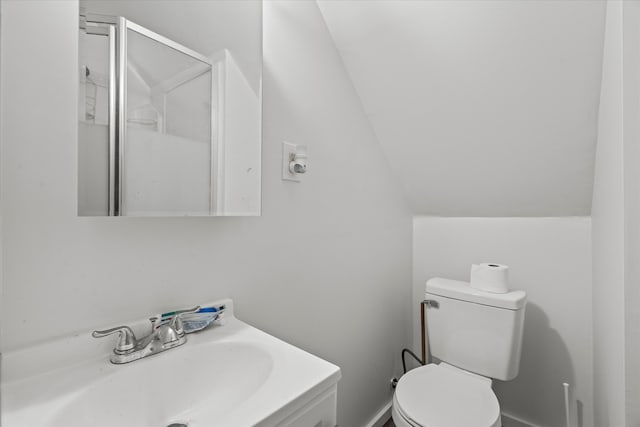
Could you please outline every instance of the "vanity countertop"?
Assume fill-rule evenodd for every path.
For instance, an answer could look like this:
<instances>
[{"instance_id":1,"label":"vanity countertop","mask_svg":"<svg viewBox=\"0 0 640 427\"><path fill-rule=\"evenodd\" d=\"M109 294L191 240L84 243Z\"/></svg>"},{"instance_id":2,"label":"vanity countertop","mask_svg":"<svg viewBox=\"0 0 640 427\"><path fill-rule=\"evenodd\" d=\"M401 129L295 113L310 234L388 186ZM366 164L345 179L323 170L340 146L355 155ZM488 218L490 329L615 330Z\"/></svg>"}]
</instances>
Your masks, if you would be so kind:
<instances>
[{"instance_id":1,"label":"vanity countertop","mask_svg":"<svg viewBox=\"0 0 640 427\"><path fill-rule=\"evenodd\" d=\"M180 347L124 365L112 365L109 360L113 340L94 340L88 332L4 354L2 361L2 427L64 426L125 427L166 426L172 423L183 423L191 427L222 427L275 426L296 410L336 386L342 374L338 367L255 328L234 317L231 300L216 301L227 305L225 324L188 335L188 342Z\"/></svg>"}]
</instances>

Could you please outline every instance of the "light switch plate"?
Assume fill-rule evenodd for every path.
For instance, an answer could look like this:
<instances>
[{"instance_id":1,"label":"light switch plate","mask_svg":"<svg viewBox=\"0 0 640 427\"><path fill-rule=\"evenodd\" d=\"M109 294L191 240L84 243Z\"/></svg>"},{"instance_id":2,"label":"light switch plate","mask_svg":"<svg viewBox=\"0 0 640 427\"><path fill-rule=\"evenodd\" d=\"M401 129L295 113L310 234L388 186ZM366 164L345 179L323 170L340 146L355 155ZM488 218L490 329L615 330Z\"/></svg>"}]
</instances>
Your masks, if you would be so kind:
<instances>
[{"instance_id":1,"label":"light switch plate","mask_svg":"<svg viewBox=\"0 0 640 427\"><path fill-rule=\"evenodd\" d=\"M289 169L289 165L295 154L297 149L297 145L283 141L282 146L282 180L286 180L296 182L300 182L300 174L291 173Z\"/></svg>"}]
</instances>

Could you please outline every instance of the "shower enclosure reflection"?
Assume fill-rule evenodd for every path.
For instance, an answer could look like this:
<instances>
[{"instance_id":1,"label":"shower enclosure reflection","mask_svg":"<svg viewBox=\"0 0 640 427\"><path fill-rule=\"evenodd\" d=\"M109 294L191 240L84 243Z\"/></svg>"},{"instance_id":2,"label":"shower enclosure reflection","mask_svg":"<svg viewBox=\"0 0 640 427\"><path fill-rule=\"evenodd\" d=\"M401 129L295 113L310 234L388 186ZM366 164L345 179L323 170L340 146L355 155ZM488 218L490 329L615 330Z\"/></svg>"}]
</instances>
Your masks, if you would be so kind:
<instances>
[{"instance_id":1,"label":"shower enclosure reflection","mask_svg":"<svg viewBox=\"0 0 640 427\"><path fill-rule=\"evenodd\" d=\"M81 3L79 52L80 62L78 176L78 215L143 216L222 215L260 215L260 72L248 66L246 51L260 52L260 29L252 31L255 40L226 40L207 31L207 27L193 28L198 22L215 26L204 14L208 12L210 19L238 18L238 8L252 7L247 16L248 23L261 15L260 2L238 2L146 1L121 2L89 1ZM209 51L205 54L128 19L133 14L170 33L174 32L187 42ZM253 44L237 53L245 59L244 64L237 62L231 48ZM187 11L201 19L190 19Z\"/></svg>"}]
</instances>

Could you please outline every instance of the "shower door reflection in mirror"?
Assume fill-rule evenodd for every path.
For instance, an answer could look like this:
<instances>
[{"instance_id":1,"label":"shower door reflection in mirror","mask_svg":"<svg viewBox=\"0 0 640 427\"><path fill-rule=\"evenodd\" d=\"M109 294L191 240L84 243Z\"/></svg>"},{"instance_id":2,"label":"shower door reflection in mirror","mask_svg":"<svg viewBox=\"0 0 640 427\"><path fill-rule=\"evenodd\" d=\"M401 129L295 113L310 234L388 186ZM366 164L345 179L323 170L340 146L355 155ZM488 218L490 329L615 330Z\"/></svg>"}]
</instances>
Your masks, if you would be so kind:
<instances>
[{"instance_id":1,"label":"shower door reflection in mirror","mask_svg":"<svg viewBox=\"0 0 640 427\"><path fill-rule=\"evenodd\" d=\"M184 212L195 214L205 214L213 210L214 190L212 162L212 148L215 144L215 129L219 126L212 124L212 108L219 92L217 87L213 87L212 64L207 58L183 49L179 46L164 43L141 27L129 25L127 29L126 106L126 123L123 152L122 195L120 209L128 215L178 215Z\"/></svg>"},{"instance_id":2,"label":"shower door reflection in mirror","mask_svg":"<svg viewBox=\"0 0 640 427\"><path fill-rule=\"evenodd\" d=\"M78 176L78 215L145 216L226 215L260 215L260 130L261 2L139 1L120 2L102 1L81 1L79 57L80 61ZM134 22L131 17L143 20L147 26Z\"/></svg>"}]
</instances>

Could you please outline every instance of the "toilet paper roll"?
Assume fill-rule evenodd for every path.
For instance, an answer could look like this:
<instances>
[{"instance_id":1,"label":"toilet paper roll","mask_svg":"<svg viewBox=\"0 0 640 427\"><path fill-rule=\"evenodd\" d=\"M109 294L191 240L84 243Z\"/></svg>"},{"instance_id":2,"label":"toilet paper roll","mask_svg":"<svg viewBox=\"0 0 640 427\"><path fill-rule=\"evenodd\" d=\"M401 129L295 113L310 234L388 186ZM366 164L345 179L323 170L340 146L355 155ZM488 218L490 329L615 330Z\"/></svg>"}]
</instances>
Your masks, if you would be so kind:
<instances>
[{"instance_id":1,"label":"toilet paper roll","mask_svg":"<svg viewBox=\"0 0 640 427\"><path fill-rule=\"evenodd\" d=\"M479 264L472 264L471 269L470 286L477 289L489 292L498 293L506 293L509 291L508 280L508 266L494 263L483 263Z\"/></svg>"}]
</instances>

